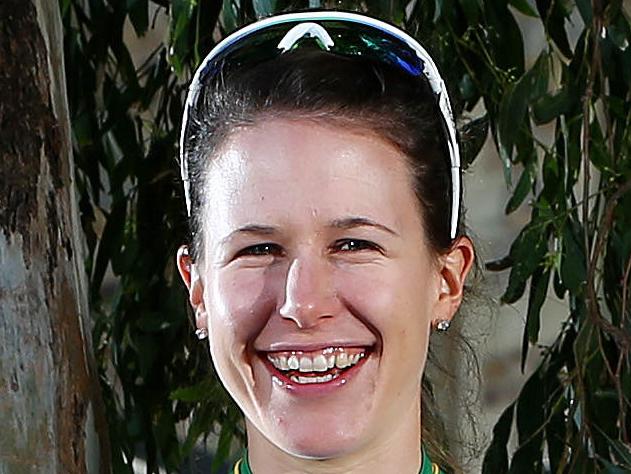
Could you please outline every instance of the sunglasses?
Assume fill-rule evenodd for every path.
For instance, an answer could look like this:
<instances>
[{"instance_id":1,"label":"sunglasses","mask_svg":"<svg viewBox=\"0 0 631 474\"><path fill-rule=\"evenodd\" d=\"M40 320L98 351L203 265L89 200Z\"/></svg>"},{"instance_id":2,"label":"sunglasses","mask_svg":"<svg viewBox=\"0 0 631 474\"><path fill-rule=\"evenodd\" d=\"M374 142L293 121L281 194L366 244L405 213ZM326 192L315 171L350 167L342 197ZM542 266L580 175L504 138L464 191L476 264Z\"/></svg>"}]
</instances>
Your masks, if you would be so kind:
<instances>
[{"instance_id":1,"label":"sunglasses","mask_svg":"<svg viewBox=\"0 0 631 474\"><path fill-rule=\"evenodd\" d=\"M189 113L196 108L204 86L231 70L257 64L299 47L307 42L331 53L351 57L367 57L398 68L411 76L427 81L436 99L441 115L451 166L451 196L450 237L456 238L459 216L461 188L460 155L453 115L445 84L429 54L415 39L400 29L388 23L361 14L338 11L308 11L283 14L267 18L246 26L232 33L215 46L197 69L188 90L183 117L180 141L180 163L186 203L189 216L191 212L190 187L187 158L184 145L188 135Z\"/></svg>"}]
</instances>

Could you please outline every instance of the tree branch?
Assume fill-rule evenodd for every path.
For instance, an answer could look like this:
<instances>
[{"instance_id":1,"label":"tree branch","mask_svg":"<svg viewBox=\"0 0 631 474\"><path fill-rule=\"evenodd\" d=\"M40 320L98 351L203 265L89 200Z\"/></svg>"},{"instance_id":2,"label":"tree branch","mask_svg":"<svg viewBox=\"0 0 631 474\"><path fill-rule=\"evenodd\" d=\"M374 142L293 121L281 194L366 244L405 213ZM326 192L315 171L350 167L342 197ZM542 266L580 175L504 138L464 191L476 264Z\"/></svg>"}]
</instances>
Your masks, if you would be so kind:
<instances>
[{"instance_id":1,"label":"tree branch","mask_svg":"<svg viewBox=\"0 0 631 474\"><path fill-rule=\"evenodd\" d=\"M606 202L604 213L598 228L598 236L587 270L586 285L588 314L593 323L616 340L623 350L628 351L631 347L631 337L622 329L614 325L605 319L601 313L597 297L594 283L598 262L604 250L609 232L613 224L614 216L614 212L619 199L625 194L631 190L631 178L617 189Z\"/></svg>"}]
</instances>

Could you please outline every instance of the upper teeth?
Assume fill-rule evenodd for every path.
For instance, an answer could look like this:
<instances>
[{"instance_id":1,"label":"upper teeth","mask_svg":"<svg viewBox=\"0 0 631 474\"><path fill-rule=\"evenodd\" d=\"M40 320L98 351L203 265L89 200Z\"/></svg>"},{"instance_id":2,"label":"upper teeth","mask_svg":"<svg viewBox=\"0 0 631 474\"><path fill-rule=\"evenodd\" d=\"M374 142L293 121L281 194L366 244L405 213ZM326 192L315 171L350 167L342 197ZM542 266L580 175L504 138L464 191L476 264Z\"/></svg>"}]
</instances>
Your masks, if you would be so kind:
<instances>
[{"instance_id":1,"label":"upper teeth","mask_svg":"<svg viewBox=\"0 0 631 474\"><path fill-rule=\"evenodd\" d=\"M328 349L319 354L313 356L305 354L301 354L291 353L287 355L267 355L268 360L279 370L298 370L301 372L324 372L335 367L342 369L357 364L361 358L365 357L365 352L349 354L344 349L340 348L334 351Z\"/></svg>"}]
</instances>

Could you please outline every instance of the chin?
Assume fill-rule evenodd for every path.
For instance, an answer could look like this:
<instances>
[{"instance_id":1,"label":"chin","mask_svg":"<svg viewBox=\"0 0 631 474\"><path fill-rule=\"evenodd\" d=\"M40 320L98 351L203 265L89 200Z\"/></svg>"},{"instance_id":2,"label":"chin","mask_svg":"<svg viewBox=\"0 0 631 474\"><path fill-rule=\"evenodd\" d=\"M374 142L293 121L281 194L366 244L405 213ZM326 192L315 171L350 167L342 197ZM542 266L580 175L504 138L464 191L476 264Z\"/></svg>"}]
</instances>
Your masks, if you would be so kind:
<instances>
[{"instance_id":1,"label":"chin","mask_svg":"<svg viewBox=\"0 0 631 474\"><path fill-rule=\"evenodd\" d=\"M362 426L358 426L358 420L348 420L338 414L331 414L326 416L314 415L294 418L276 427L277 439L273 442L281 449L291 455L302 458L322 460L341 457L357 451L365 441L365 431Z\"/></svg>"}]
</instances>

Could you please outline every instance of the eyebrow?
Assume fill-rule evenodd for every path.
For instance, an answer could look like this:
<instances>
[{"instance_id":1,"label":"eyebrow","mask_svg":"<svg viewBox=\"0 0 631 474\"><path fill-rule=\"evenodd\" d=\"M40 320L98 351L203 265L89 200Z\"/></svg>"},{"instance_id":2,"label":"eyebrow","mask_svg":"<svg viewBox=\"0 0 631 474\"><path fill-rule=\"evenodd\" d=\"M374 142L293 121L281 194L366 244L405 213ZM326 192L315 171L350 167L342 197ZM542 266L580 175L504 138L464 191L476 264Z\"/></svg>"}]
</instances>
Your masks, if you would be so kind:
<instances>
[{"instance_id":1,"label":"eyebrow","mask_svg":"<svg viewBox=\"0 0 631 474\"><path fill-rule=\"evenodd\" d=\"M390 228L371 219L365 217L352 216L334 220L330 222L330 227L340 229L348 229L365 226L372 227L376 228L396 236L399 236L399 234Z\"/></svg>"},{"instance_id":2,"label":"eyebrow","mask_svg":"<svg viewBox=\"0 0 631 474\"><path fill-rule=\"evenodd\" d=\"M272 235L278 232L279 228L275 226L256 224L248 224L232 231L228 235L221 239L220 244L225 244L235 236L238 234L245 234L268 235Z\"/></svg>"},{"instance_id":3,"label":"eyebrow","mask_svg":"<svg viewBox=\"0 0 631 474\"><path fill-rule=\"evenodd\" d=\"M390 228L371 219L365 217L355 216L341 218L332 220L328 225L329 228L341 229L345 230L353 228L366 226L376 228L396 236L400 235ZM247 224L231 232L221 240L221 244L225 244L235 236L239 234L274 235L280 231L280 227L260 224Z\"/></svg>"}]
</instances>

